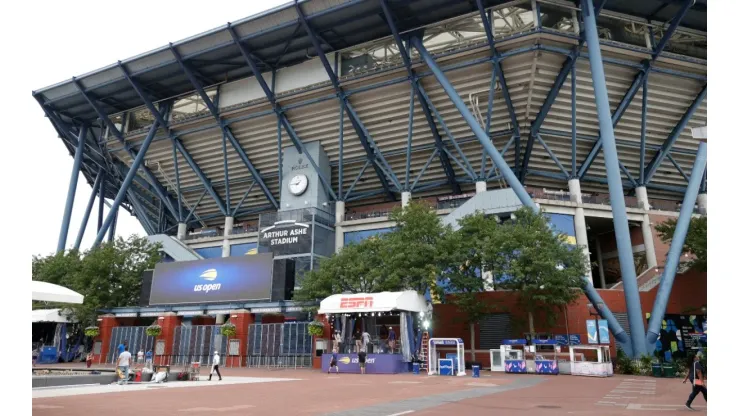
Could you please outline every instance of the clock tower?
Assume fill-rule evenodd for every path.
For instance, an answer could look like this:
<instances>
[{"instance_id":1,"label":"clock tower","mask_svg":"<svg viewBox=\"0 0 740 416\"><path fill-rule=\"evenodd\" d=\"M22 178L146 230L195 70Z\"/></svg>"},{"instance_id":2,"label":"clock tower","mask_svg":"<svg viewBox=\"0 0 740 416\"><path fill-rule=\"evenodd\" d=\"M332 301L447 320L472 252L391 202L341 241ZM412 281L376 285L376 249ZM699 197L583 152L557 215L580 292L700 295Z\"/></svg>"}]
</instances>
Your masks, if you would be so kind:
<instances>
[{"instance_id":1,"label":"clock tower","mask_svg":"<svg viewBox=\"0 0 740 416\"><path fill-rule=\"evenodd\" d=\"M288 211L306 208L317 208L324 211L332 211L328 204L330 200L329 193L324 186L306 154L310 155L317 164L319 169L327 180L331 181L331 167L328 157L318 141L305 144L306 153L299 153L297 148L293 146L283 149L282 181L280 191L280 211Z\"/></svg>"}]
</instances>

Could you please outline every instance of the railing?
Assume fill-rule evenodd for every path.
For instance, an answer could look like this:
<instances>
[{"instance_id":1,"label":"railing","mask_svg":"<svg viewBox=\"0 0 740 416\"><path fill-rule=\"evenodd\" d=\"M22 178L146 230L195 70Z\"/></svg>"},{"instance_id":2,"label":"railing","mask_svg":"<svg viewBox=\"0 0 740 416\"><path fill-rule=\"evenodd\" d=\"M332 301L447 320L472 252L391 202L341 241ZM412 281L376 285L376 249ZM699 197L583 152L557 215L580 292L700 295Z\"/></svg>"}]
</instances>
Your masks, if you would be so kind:
<instances>
[{"instance_id":1,"label":"railing","mask_svg":"<svg viewBox=\"0 0 740 416\"><path fill-rule=\"evenodd\" d=\"M345 221L354 220L366 219L371 218L379 218L388 217L394 208L386 208L388 209L383 209L367 211L357 212L350 212L345 215Z\"/></svg>"}]
</instances>

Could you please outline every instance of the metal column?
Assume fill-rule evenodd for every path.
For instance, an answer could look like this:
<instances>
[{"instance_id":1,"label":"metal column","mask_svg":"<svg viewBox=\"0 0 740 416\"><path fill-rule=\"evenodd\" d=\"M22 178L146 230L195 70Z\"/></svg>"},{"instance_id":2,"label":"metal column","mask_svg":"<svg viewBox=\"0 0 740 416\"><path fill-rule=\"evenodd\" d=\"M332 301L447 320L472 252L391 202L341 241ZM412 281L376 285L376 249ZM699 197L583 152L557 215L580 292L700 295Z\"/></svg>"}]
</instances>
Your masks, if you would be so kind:
<instances>
[{"instance_id":1,"label":"metal column","mask_svg":"<svg viewBox=\"0 0 740 416\"><path fill-rule=\"evenodd\" d=\"M92 247L98 246L102 241L105 236L105 233L111 225L116 217L118 208L126 197L126 192L133 181L137 171L141 165L148 148L154 138L160 122L156 118L150 129L148 134L144 140L119 190L107 216L103 223L103 227L99 230ZM114 233L113 231L109 237L109 242Z\"/></svg>"},{"instance_id":2,"label":"metal column","mask_svg":"<svg viewBox=\"0 0 740 416\"><path fill-rule=\"evenodd\" d=\"M65 208L61 227L58 242L57 253L62 253L65 249L69 228L77 185L87 133L87 126L83 125L80 129L74 159Z\"/></svg>"},{"instance_id":3,"label":"metal column","mask_svg":"<svg viewBox=\"0 0 740 416\"><path fill-rule=\"evenodd\" d=\"M699 146L688 186L681 208L666 261L665 267L655 299L646 336L649 350L654 350L656 341L659 336L662 322L677 270L696 201L701 186L703 173L707 162L707 146L705 142L701 142Z\"/></svg>"},{"instance_id":4,"label":"metal column","mask_svg":"<svg viewBox=\"0 0 740 416\"><path fill-rule=\"evenodd\" d=\"M92 191L85 211L78 235L75 242L74 247L75 250L79 250L88 222L95 200L96 195L99 190L99 187L102 179L103 173L99 172L92 187Z\"/></svg>"},{"instance_id":5,"label":"metal column","mask_svg":"<svg viewBox=\"0 0 740 416\"><path fill-rule=\"evenodd\" d=\"M640 357L647 354L645 342L643 318L638 287L636 277L632 247L627 217L617 149L614 134L603 63L600 47L593 4L593 0L582 0L581 4L593 84L606 169L616 237L628 316L632 346L633 357Z\"/></svg>"}]
</instances>

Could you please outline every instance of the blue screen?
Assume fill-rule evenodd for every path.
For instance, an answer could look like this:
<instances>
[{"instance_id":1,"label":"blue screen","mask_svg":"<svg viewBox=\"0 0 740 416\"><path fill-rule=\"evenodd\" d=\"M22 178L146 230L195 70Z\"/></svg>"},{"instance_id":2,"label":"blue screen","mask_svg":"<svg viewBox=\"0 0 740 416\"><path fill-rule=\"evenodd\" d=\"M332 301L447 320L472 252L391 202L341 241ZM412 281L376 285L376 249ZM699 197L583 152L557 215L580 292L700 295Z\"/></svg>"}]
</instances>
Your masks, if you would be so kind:
<instances>
[{"instance_id":1,"label":"blue screen","mask_svg":"<svg viewBox=\"0 0 740 416\"><path fill-rule=\"evenodd\" d=\"M221 258L223 249L221 245L217 246L211 247L198 248L194 249L199 255L205 259L217 258Z\"/></svg>"},{"instance_id":2,"label":"blue screen","mask_svg":"<svg viewBox=\"0 0 740 416\"><path fill-rule=\"evenodd\" d=\"M153 275L149 305L221 302L255 300L267 300L271 299L272 279L272 268L273 262L271 253L263 253L254 255L157 264Z\"/></svg>"}]
</instances>

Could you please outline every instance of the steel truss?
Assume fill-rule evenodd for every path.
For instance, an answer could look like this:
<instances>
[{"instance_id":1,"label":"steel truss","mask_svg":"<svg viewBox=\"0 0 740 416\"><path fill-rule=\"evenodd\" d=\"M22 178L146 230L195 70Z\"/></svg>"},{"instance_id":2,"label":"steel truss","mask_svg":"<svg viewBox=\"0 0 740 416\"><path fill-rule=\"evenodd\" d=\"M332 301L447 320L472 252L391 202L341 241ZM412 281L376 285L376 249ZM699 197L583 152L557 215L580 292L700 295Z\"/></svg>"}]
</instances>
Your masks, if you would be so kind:
<instances>
[{"instance_id":1,"label":"steel truss","mask_svg":"<svg viewBox=\"0 0 740 416\"><path fill-rule=\"evenodd\" d=\"M148 234L170 232L179 224L203 223L225 216L242 217L279 207L266 182L282 179L282 151L277 151L277 173L262 174L233 132L233 124L273 115L277 126L277 147L282 149L282 130L308 161L334 201L357 201L381 196L394 201L400 192L422 192L448 186L455 193L462 193L462 186L478 181L506 181L529 206L531 199L522 185L529 176L565 181L576 178L587 183L608 184L613 202L629 190L642 186L662 192L687 193L687 187L652 183L661 164L667 159L686 183L691 184L694 172L689 176L680 161L697 153L673 147L706 97L706 77L656 66L693 2L685 2L650 53L650 58L639 64L602 56L597 47L582 51L584 44L598 44L598 34L593 40L596 16L605 2L586 1L570 21L561 24L558 34L578 41L571 49L537 43L529 46L499 49L500 42L542 33L555 34L542 26L537 10L531 23L523 19L522 9L506 8L485 9L481 0L475 2L476 12L458 21L421 29L410 19L398 19L403 3L382 0L378 4L391 36L361 50L373 52L373 68L353 68L350 74L340 74L326 54L336 50L315 27L298 2L294 7L298 17L293 33L305 32L330 82L277 96L274 86L279 59L271 64L255 54L248 40L227 26L241 63L229 58L229 64L249 69L257 81L270 109L226 117L219 108L218 97L209 96L211 81L197 70L197 57L187 56L171 43L169 51L206 110L197 127L172 127L173 99L164 100L140 75L119 61L118 69L139 98L152 123L135 148L130 133L125 135L103 108L116 106L75 79L74 86L97 116L97 121L71 119L55 109L54 102L36 93L35 98L75 159L57 250L65 250L76 180L81 171L95 191L89 201L74 247L78 248L91 212L95 195L101 196L95 245L113 235L117 210L121 206L137 215ZM353 105L359 94L395 85L409 85L407 138L404 148L382 149ZM532 53L562 54L566 58L531 122L523 123L519 114L502 65L505 60ZM660 146L646 143L647 127L648 79L654 73L701 81L704 86ZM338 102L339 158L331 164L338 169L338 187L319 170L286 112L324 102ZM613 113L608 107L606 84L595 95L600 124L597 137L576 130L578 81L589 78L577 73L578 62L588 58L595 92L604 63L638 71ZM220 132L224 181L212 181L184 144L181 137L212 129ZM471 101L472 111L446 76L452 72L483 64L492 67L485 106ZM174 166L174 185L163 171L157 175L143 163L150 145L163 140L170 141ZM640 142L616 139L614 130L641 89L642 95ZM638 313L630 311L631 340L608 312L602 310L619 342L638 353L649 350L639 327L631 327ZM570 131L546 123L561 90L570 79ZM639 148L640 164L639 175L633 175L617 156L617 146ZM358 138L364 154L345 159L344 122L346 116ZM434 142L422 144L414 141L414 110L418 105ZM530 168L535 146L542 146L554 169ZM606 178L586 175L601 149L607 163ZM234 163L227 163L227 152L234 151L249 172L249 177L233 178ZM197 185L181 186L180 155L197 177ZM381 187L375 190L355 190L370 167ZM425 79L439 82L450 101L437 98L420 82ZM627 297L634 298L627 258L621 259ZM440 61L468 51L480 51L487 48L487 56L476 55L440 65ZM267 205L246 204L247 196L256 189L266 196ZM444 179L423 180L436 160L441 165ZM593 144L585 159L578 162L576 151L579 142ZM512 25L508 34L494 33L495 22L503 18ZM411 174L412 157L424 150L424 166ZM203 200L216 202L219 214L202 215ZM552 138L570 139L569 155L558 150ZM398 175L387 160L405 157L403 173ZM494 129L492 119L502 114L509 119L506 129ZM464 135L451 124L452 116L461 118L469 130ZM244 194L231 199L236 184L249 188ZM102 218L104 199L112 199L110 213ZM360 171L354 178L344 174L349 164ZM706 192L706 175L702 169L699 191ZM129 167L115 154L121 151L132 160ZM591 286L586 293L598 305L598 294ZM494 102L497 95L506 105L495 112ZM493 144L494 139L508 140L500 151ZM615 223L621 223L621 206L614 209ZM485 150L473 156L469 149L473 144ZM261 75L272 70L272 87ZM107 130L116 144L104 141ZM381 81L353 82L383 76ZM656 152L646 165L647 151ZM579 10L593 10L592 16ZM223 196L216 192L223 186ZM300 93L309 98L294 97Z\"/></svg>"}]
</instances>

